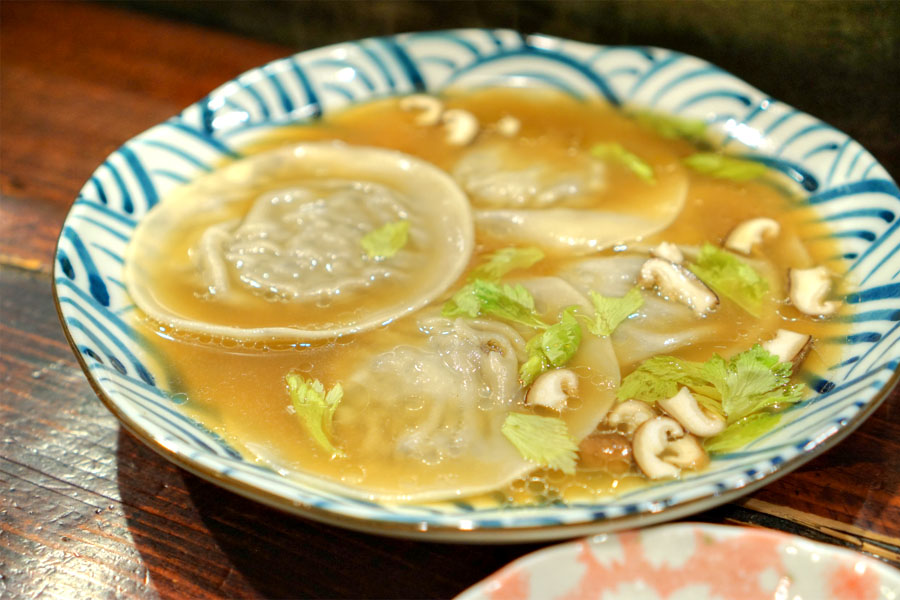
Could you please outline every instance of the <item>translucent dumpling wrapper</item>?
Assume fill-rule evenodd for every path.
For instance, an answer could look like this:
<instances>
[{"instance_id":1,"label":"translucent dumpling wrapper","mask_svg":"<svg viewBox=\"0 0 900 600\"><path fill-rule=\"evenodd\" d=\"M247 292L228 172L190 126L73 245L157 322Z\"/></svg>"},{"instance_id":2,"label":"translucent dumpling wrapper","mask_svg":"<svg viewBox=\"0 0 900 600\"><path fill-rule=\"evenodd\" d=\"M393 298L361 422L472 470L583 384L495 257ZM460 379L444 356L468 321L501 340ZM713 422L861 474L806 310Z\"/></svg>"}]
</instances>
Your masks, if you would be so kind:
<instances>
[{"instance_id":1,"label":"translucent dumpling wrapper","mask_svg":"<svg viewBox=\"0 0 900 600\"><path fill-rule=\"evenodd\" d=\"M319 339L370 329L426 306L458 278L469 261L473 246L471 211L466 196L445 172L422 160L395 151L333 143L308 143L284 147L240 160L175 190L140 222L126 255L125 281L137 305L153 319L183 331L242 340ZM387 227L406 228L394 253L371 253L362 242Z\"/></svg>"},{"instance_id":2,"label":"translucent dumpling wrapper","mask_svg":"<svg viewBox=\"0 0 900 600\"><path fill-rule=\"evenodd\" d=\"M531 333L492 319L443 318L438 311L429 309L410 321L405 331L397 327L374 350L361 351L347 362L353 364L341 380L345 396L334 416L334 440L348 456L331 465L329 474L314 484L354 497L392 501L428 501L459 497L495 490L538 467L524 459L500 430L509 412L528 412L518 376L519 365L526 359L525 342ZM609 340L586 334L579 349L568 366L579 375L579 394L561 414L572 437L578 442L595 429L612 404L620 380L618 366ZM541 278L521 282L534 295L537 308L548 321L555 321L562 308L588 300L559 278ZM287 475L304 478L310 476L309 462L288 461L273 448L252 448L264 463ZM349 475L339 476L345 463Z\"/></svg>"},{"instance_id":3,"label":"translucent dumpling wrapper","mask_svg":"<svg viewBox=\"0 0 900 600\"><path fill-rule=\"evenodd\" d=\"M454 166L453 175L470 197L475 211L476 226L479 232L509 244L537 244L550 251L587 253L651 235L668 227L683 209L688 189L688 176L674 154L658 149L646 160L655 172L655 182L649 183L628 175L616 186L609 186L608 179L613 176L607 163L584 152L527 140L514 144L480 146L469 151Z\"/></svg>"},{"instance_id":4,"label":"translucent dumpling wrapper","mask_svg":"<svg viewBox=\"0 0 900 600\"><path fill-rule=\"evenodd\" d=\"M703 317L698 317L691 308L652 289L642 290L643 304L634 315L622 322L610 336L619 362L624 368L656 355L670 354L684 347L713 343L721 354L729 356L773 335L778 326L778 315L776 310L763 310L764 319L751 317L735 307L726 314L721 307ZM592 290L604 296L621 297L637 284L641 267L650 255L642 253L589 258L574 261L560 271L558 275L574 286L580 293L587 294ZM769 284L768 298L764 302L771 303L783 296L782 283L777 271L771 264L761 260L747 260ZM681 247L689 261L698 254L696 248ZM723 337L722 331L734 331L734 338L728 339ZM730 326L723 326L723 319L730 322Z\"/></svg>"}]
</instances>

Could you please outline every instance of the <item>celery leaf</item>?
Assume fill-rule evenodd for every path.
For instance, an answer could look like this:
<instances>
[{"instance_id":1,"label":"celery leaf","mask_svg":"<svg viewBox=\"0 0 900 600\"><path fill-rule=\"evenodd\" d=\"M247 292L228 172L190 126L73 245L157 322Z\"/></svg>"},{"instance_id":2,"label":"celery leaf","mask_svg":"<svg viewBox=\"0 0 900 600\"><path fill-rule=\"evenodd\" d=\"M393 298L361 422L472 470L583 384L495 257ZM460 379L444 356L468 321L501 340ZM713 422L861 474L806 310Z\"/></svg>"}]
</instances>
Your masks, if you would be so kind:
<instances>
[{"instance_id":1,"label":"celery leaf","mask_svg":"<svg viewBox=\"0 0 900 600\"><path fill-rule=\"evenodd\" d=\"M667 139L685 139L692 142L699 142L704 140L706 136L707 125L704 121L688 119L646 111L637 111L634 115L635 120L641 125L654 131L661 136Z\"/></svg>"},{"instance_id":2,"label":"celery leaf","mask_svg":"<svg viewBox=\"0 0 900 600\"><path fill-rule=\"evenodd\" d=\"M718 294L729 298L750 314L758 318L761 312L762 301L769 288L768 282L751 266L736 256L707 242L702 247L695 262L689 265L689 269Z\"/></svg>"},{"instance_id":3,"label":"celery leaf","mask_svg":"<svg viewBox=\"0 0 900 600\"><path fill-rule=\"evenodd\" d=\"M655 175L652 166L635 154L627 150L620 143L601 143L593 146L590 151L592 155L603 160L616 162L627 168L644 182L652 184L656 183Z\"/></svg>"},{"instance_id":4,"label":"celery leaf","mask_svg":"<svg viewBox=\"0 0 900 600\"><path fill-rule=\"evenodd\" d=\"M802 400L806 389L804 384L790 384L792 368L791 363L779 362L778 358L758 345L727 360L716 354L705 362L690 361L668 356L657 356L644 361L630 374L623 379L618 392L619 399L637 399L649 403L673 396L682 385L688 387L702 406L725 417L729 427L757 415L775 413Z\"/></svg>"},{"instance_id":5,"label":"celery leaf","mask_svg":"<svg viewBox=\"0 0 900 600\"><path fill-rule=\"evenodd\" d=\"M360 242L369 257L375 259L391 258L404 247L408 241L409 221L402 220L389 223L364 235Z\"/></svg>"},{"instance_id":6,"label":"celery leaf","mask_svg":"<svg viewBox=\"0 0 900 600\"><path fill-rule=\"evenodd\" d=\"M746 417L730 425L718 435L706 439L703 443L704 448L711 453L720 453L729 452L740 448L772 429L778 424L781 418L781 413L761 412Z\"/></svg>"},{"instance_id":7,"label":"celery leaf","mask_svg":"<svg viewBox=\"0 0 900 600\"><path fill-rule=\"evenodd\" d=\"M464 316L472 318L488 314L533 328L546 329L547 325L539 317L536 313L533 296L520 284L513 286L480 279L476 280L459 290L443 307L442 315L446 317Z\"/></svg>"},{"instance_id":8,"label":"celery leaf","mask_svg":"<svg viewBox=\"0 0 900 600\"><path fill-rule=\"evenodd\" d=\"M338 382L326 393L320 381L316 379L305 379L300 375L292 373L285 377L292 404L298 417L314 440L334 457L344 456L343 452L334 446L328 436L331 430L334 413L343 396L342 386Z\"/></svg>"},{"instance_id":9,"label":"celery leaf","mask_svg":"<svg viewBox=\"0 0 900 600\"><path fill-rule=\"evenodd\" d=\"M580 345L582 337L581 329L574 315L574 307L570 307L563 311L559 322L532 337L526 344L526 351L529 357L521 366L519 373L522 384L527 387L542 373L553 368L559 368L568 363L577 351Z\"/></svg>"},{"instance_id":10,"label":"celery leaf","mask_svg":"<svg viewBox=\"0 0 900 600\"><path fill-rule=\"evenodd\" d=\"M748 181L764 175L768 170L764 164L755 161L740 159L713 152L704 152L695 154L683 159L683 163L695 171L717 178L740 182Z\"/></svg>"},{"instance_id":11,"label":"celery leaf","mask_svg":"<svg viewBox=\"0 0 900 600\"><path fill-rule=\"evenodd\" d=\"M589 331L595 335L602 336L609 336L626 319L633 314L642 306L644 301L639 288L633 287L626 295L620 298L604 296L592 290L589 292L594 308L594 314L588 325Z\"/></svg>"},{"instance_id":12,"label":"celery leaf","mask_svg":"<svg viewBox=\"0 0 900 600\"><path fill-rule=\"evenodd\" d=\"M497 251L488 256L486 261L471 271L468 277L469 281L473 281L477 279L490 280L498 280L511 271L518 269L526 269L532 266L544 258L544 254L540 249L533 247L508 247Z\"/></svg>"},{"instance_id":13,"label":"celery leaf","mask_svg":"<svg viewBox=\"0 0 900 600\"><path fill-rule=\"evenodd\" d=\"M502 426L501 432L516 448L524 458L541 466L557 469L569 475L575 472L578 446L570 435L565 421L555 417L547 417L523 413L509 413Z\"/></svg>"}]
</instances>

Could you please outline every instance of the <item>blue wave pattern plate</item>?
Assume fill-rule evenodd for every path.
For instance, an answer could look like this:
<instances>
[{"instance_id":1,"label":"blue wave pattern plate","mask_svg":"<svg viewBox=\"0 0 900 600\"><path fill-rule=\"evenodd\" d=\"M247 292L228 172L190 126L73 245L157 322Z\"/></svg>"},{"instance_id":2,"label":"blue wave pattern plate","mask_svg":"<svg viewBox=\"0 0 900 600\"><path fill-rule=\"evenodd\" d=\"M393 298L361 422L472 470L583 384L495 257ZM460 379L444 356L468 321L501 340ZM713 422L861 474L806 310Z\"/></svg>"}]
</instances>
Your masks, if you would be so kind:
<instances>
[{"instance_id":1,"label":"blue wave pattern plate","mask_svg":"<svg viewBox=\"0 0 900 600\"><path fill-rule=\"evenodd\" d=\"M256 68L225 84L182 112L127 142L100 165L82 189L65 222L55 260L55 292L62 321L73 348L98 395L133 434L180 466L247 497L312 518L370 532L435 540L516 541L560 538L642 525L683 516L729 501L796 467L843 438L877 407L892 386L900 358L900 192L883 167L858 143L824 123L771 98L724 71L697 58L658 48L597 46L540 35L524 37L514 31L460 30L368 39L308 51ZM781 426L741 451L716 458L707 471L680 481L665 482L598 503L512 508L452 502L429 505L385 505L354 500L316 489L315 482L290 481L245 459L221 438L178 411L179 396L169 391L167 367L139 337L128 321L135 307L122 283L123 255L136 224L167 192L229 158L239 157L241 145L266 128L311 119L376 97L489 86L552 87L578 98L602 98L615 105L637 106L707 122L726 150L764 162L793 178L809 192L809 201L833 227L859 288L845 299L856 306L843 360L814 385L818 394L788 413Z\"/></svg>"}]
</instances>

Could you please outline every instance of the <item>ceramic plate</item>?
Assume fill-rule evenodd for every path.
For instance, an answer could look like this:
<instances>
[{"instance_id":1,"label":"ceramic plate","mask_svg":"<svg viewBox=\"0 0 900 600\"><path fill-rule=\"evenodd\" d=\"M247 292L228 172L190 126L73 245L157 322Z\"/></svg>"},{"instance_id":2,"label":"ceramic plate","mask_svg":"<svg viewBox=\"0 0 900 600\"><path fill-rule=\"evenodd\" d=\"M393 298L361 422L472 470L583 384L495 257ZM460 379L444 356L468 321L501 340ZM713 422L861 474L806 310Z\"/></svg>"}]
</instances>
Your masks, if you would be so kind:
<instances>
[{"instance_id":1,"label":"ceramic plate","mask_svg":"<svg viewBox=\"0 0 900 600\"><path fill-rule=\"evenodd\" d=\"M55 292L66 335L98 395L131 432L178 465L238 493L291 512L351 528L399 536L425 536L432 540L503 541L563 538L649 524L700 511L742 495L791 470L842 439L876 408L892 386L900 357L900 227L900 193L887 173L864 148L841 132L770 97L720 69L697 58L658 48L597 46L540 35L524 36L512 31L462 30L367 39L304 52L247 72L166 121L128 141L101 164L79 193L60 234L55 263ZM461 89L500 85L550 87L580 98L602 98L615 105L637 106L706 121L727 151L761 161L791 177L809 192L809 201L832 226L859 289L845 299L855 308L849 337L831 341L843 345L843 359L811 384L816 394L787 414L779 426L741 451L719 457L703 473L633 491L603 502L510 509L462 502L399 506L353 500L284 478L245 459L218 436L182 414L168 384L171 365L161 364L128 322L134 306L122 283L122 256L136 225L167 192L239 153L243 143L259 131L317 117L358 102L421 91L437 93L450 87Z\"/></svg>"},{"instance_id":2,"label":"ceramic plate","mask_svg":"<svg viewBox=\"0 0 900 600\"><path fill-rule=\"evenodd\" d=\"M680 524L597 536L540 550L515 561L460 595L456 600L557 600L587 598L610 600L712 600L716 599L893 600L900 598L900 571L859 553L770 530L697 524Z\"/></svg>"}]
</instances>

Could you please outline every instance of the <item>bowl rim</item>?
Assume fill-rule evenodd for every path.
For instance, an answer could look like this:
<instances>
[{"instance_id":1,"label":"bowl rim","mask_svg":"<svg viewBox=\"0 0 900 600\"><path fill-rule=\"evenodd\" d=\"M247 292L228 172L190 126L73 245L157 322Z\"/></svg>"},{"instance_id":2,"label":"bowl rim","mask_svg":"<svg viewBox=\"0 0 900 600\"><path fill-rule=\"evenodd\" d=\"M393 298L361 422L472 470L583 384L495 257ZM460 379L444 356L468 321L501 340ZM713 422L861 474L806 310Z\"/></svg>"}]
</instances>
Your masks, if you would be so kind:
<instances>
[{"instance_id":1,"label":"bowl rim","mask_svg":"<svg viewBox=\"0 0 900 600\"><path fill-rule=\"evenodd\" d=\"M464 590L456 596L454 600L473 600L484 597L484 593L493 582L514 573L529 572L539 565L544 566L566 556L567 552L582 545L592 548L603 545L623 534L636 533L656 539L670 537L687 536L698 533L720 539L744 535L761 536L786 545L791 544L804 546L804 553L826 555L841 562L852 561L854 565L861 561L869 568L875 569L880 577L885 577L900 585L900 570L877 558L854 549L816 540L792 533L775 529L702 522L685 521L658 525L640 530L629 529L570 540L536 549L513 560ZM688 565L673 568L674 572L689 569Z\"/></svg>"}]
</instances>

